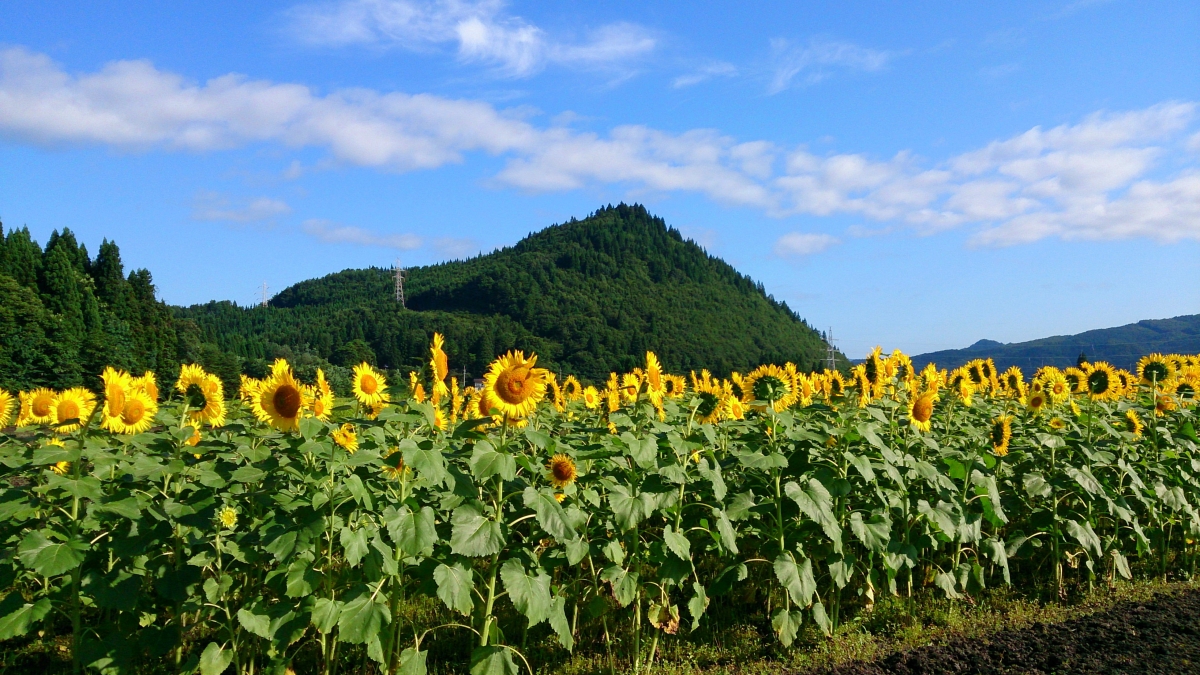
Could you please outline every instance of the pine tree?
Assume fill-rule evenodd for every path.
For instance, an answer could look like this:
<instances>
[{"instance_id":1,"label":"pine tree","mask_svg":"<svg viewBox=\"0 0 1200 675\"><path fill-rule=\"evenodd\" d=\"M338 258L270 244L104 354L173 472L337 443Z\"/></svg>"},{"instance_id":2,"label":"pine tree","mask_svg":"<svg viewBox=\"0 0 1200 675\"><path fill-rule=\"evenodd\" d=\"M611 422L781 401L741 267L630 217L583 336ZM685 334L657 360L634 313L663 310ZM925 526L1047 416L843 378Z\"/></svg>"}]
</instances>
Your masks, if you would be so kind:
<instances>
[{"instance_id":1,"label":"pine tree","mask_svg":"<svg viewBox=\"0 0 1200 675\"><path fill-rule=\"evenodd\" d=\"M11 231L6 235L3 256L0 260L0 273L6 274L11 277L21 286L36 288L41 271L42 251L38 244L34 242L27 227Z\"/></svg>"}]
</instances>

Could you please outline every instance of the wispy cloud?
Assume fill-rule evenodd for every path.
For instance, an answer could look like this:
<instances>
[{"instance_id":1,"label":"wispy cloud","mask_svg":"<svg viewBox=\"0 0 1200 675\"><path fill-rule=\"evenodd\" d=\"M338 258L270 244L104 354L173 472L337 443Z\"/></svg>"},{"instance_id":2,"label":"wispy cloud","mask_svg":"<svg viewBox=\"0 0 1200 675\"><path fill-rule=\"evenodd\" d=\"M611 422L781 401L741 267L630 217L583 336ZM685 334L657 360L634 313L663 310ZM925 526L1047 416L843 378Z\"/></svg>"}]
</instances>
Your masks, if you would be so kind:
<instances>
[{"instance_id":1,"label":"wispy cloud","mask_svg":"<svg viewBox=\"0 0 1200 675\"><path fill-rule=\"evenodd\" d=\"M717 77L729 77L737 74L738 70L734 65L726 62L717 62L702 66L690 72L675 78L672 83L673 88L683 88L693 86Z\"/></svg>"},{"instance_id":2,"label":"wispy cloud","mask_svg":"<svg viewBox=\"0 0 1200 675\"><path fill-rule=\"evenodd\" d=\"M507 13L503 2L496 0L339 0L295 6L286 13L292 35L307 44L333 46L361 45L394 46L418 52L436 51L445 46L455 46L459 60L492 66L503 76L526 77L551 64L604 69L623 66L655 49L656 41L650 31L636 24L623 22L600 26L582 40L570 41L555 38L525 19Z\"/></svg>"},{"instance_id":3,"label":"wispy cloud","mask_svg":"<svg viewBox=\"0 0 1200 675\"><path fill-rule=\"evenodd\" d=\"M819 253L841 242L837 238L827 234L813 233L790 232L781 236L774 244L773 251L777 256L785 257L806 256Z\"/></svg>"},{"instance_id":4,"label":"wispy cloud","mask_svg":"<svg viewBox=\"0 0 1200 675\"><path fill-rule=\"evenodd\" d=\"M225 222L245 224L266 222L291 213L292 209L283 201L267 197L262 197L235 201L220 193L209 191L201 191L196 195L193 205L192 216L193 220L212 222Z\"/></svg>"},{"instance_id":5,"label":"wispy cloud","mask_svg":"<svg viewBox=\"0 0 1200 675\"><path fill-rule=\"evenodd\" d=\"M475 239L468 238L439 237L432 242L433 248L440 254L448 258L462 258L480 252L480 245Z\"/></svg>"},{"instance_id":6,"label":"wispy cloud","mask_svg":"<svg viewBox=\"0 0 1200 675\"><path fill-rule=\"evenodd\" d=\"M143 61L113 62L96 73L71 75L43 55L17 48L0 51L0 134L36 144L93 143L128 149L179 149L202 152L267 143L292 149L317 148L329 153L316 164L340 163L398 171L428 169L462 161L472 153L484 153L504 159L493 184L533 192L570 190L599 185L623 186L635 193L696 192L720 203L754 208L773 217L855 215L885 226L931 233L969 225L977 245L1005 245L1053 237L1068 239L1146 238L1166 242L1200 238L1200 159L1197 155L1196 102L1166 102L1140 110L1096 113L1075 124L1035 128L932 163L901 150L888 159L853 153L816 153L805 147L787 147L768 140L743 141L707 128L671 133L639 125L618 126L602 133L578 131L561 125L540 126L483 102L358 89L319 96L303 86L228 75L198 85ZM269 198L233 203L219 196L197 199L196 218L252 223L287 214L287 204ZM329 223L312 225L314 235L401 248L416 245L409 235L380 235Z\"/></svg>"},{"instance_id":7,"label":"wispy cloud","mask_svg":"<svg viewBox=\"0 0 1200 675\"><path fill-rule=\"evenodd\" d=\"M374 247L382 247L400 250L411 250L421 247L423 243L422 239L416 235L404 233L400 234L381 233L357 227L340 224L332 221L320 219L310 219L304 221L301 226L302 232L327 243L343 243Z\"/></svg>"},{"instance_id":8,"label":"wispy cloud","mask_svg":"<svg viewBox=\"0 0 1200 675\"><path fill-rule=\"evenodd\" d=\"M768 88L769 95L779 93L799 83L808 85L815 84L829 77L838 70L872 72L882 70L897 54L893 52L867 48L848 42L822 38L814 38L803 44L798 44L785 39L771 39L770 45L772 56L772 73Z\"/></svg>"}]
</instances>

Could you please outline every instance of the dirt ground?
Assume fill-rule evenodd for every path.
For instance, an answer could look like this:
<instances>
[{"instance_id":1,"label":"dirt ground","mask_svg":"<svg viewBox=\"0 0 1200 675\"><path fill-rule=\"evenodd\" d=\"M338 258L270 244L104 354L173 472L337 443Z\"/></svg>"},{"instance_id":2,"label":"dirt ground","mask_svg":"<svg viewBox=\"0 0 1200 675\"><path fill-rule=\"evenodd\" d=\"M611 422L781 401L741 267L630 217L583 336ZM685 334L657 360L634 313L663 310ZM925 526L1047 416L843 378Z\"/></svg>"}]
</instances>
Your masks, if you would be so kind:
<instances>
[{"instance_id":1,"label":"dirt ground","mask_svg":"<svg viewBox=\"0 0 1200 675\"><path fill-rule=\"evenodd\" d=\"M1046 674L1200 674L1200 590L1171 595L1161 595L1149 601L1124 603L1109 611L1054 625L1035 624L1025 629L978 639L962 639L892 655L876 662L845 664L824 674L839 675Z\"/></svg>"}]
</instances>

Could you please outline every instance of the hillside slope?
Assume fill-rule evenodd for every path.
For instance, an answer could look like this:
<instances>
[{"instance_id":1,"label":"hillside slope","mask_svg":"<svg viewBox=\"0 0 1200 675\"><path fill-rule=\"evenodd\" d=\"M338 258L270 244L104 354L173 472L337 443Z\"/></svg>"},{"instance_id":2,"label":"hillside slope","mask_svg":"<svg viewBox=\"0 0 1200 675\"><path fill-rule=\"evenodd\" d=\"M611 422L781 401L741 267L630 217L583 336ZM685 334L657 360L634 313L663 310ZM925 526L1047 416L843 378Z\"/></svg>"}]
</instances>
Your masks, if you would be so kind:
<instances>
[{"instance_id":1,"label":"hillside slope","mask_svg":"<svg viewBox=\"0 0 1200 675\"><path fill-rule=\"evenodd\" d=\"M989 340L982 340L965 349L937 351L913 357L914 365L921 367L932 361L942 367L953 368L975 358L993 358L998 368L1003 369L1016 365L1027 371L1046 365L1061 367L1075 365L1081 352L1091 361L1106 361L1119 367L1132 368L1140 357L1149 353L1200 353L1200 314L1157 320L1145 320L1119 327L1092 330L1075 335L1050 337L1026 342L1005 344Z\"/></svg>"},{"instance_id":2,"label":"hillside slope","mask_svg":"<svg viewBox=\"0 0 1200 675\"><path fill-rule=\"evenodd\" d=\"M672 372L708 368L720 373L751 368L761 363L792 361L806 369L816 367L825 354L823 338L789 308L766 294L763 288L638 206L620 205L531 234L513 246L474 258L408 270L405 308L393 299L393 281L389 269L349 270L294 285L275 295L268 307L243 309L224 302L178 309L176 316L194 321L206 339L245 359L265 359L275 344L306 348L324 358L343 365L369 352L384 367L408 369L422 366L431 332L444 332L451 363L477 377L496 355L512 348L536 351L547 365L594 380L637 365L646 350L654 350Z\"/></svg>"}]
</instances>

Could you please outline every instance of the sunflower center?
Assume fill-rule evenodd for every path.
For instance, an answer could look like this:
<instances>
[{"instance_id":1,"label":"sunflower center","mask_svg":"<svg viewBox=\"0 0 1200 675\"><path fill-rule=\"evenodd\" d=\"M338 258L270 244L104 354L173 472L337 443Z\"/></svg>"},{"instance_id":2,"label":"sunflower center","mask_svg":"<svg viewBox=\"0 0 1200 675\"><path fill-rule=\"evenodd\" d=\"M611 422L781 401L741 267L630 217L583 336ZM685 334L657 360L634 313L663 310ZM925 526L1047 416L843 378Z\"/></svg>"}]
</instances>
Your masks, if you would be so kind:
<instances>
[{"instance_id":1,"label":"sunflower center","mask_svg":"<svg viewBox=\"0 0 1200 675\"><path fill-rule=\"evenodd\" d=\"M32 404L31 409L33 414L38 417L44 417L49 414L51 402L48 398L37 398Z\"/></svg>"},{"instance_id":2,"label":"sunflower center","mask_svg":"<svg viewBox=\"0 0 1200 675\"><path fill-rule=\"evenodd\" d=\"M875 358L871 357L865 364L865 374L867 381L873 385L876 383L878 376L878 366Z\"/></svg>"},{"instance_id":3,"label":"sunflower center","mask_svg":"<svg viewBox=\"0 0 1200 675\"><path fill-rule=\"evenodd\" d=\"M1160 382L1166 379L1168 375L1168 368L1164 363L1156 362L1152 362L1146 365L1143 372L1146 379Z\"/></svg>"},{"instance_id":4,"label":"sunflower center","mask_svg":"<svg viewBox=\"0 0 1200 675\"><path fill-rule=\"evenodd\" d=\"M513 404L520 404L531 395L528 379L530 372L529 368L523 367L518 367L503 372L498 376L495 388L497 392L506 403Z\"/></svg>"},{"instance_id":5,"label":"sunflower center","mask_svg":"<svg viewBox=\"0 0 1200 675\"><path fill-rule=\"evenodd\" d=\"M196 410L201 410L207 407L207 398L202 389L198 384L193 383L188 385L185 394L189 407Z\"/></svg>"},{"instance_id":6,"label":"sunflower center","mask_svg":"<svg viewBox=\"0 0 1200 675\"><path fill-rule=\"evenodd\" d=\"M1191 384L1186 383L1182 383L1177 386L1176 393L1183 399L1194 399L1195 391Z\"/></svg>"},{"instance_id":7,"label":"sunflower center","mask_svg":"<svg viewBox=\"0 0 1200 675\"><path fill-rule=\"evenodd\" d=\"M968 372L972 383L977 385L982 383L984 376L981 370L976 367L972 367Z\"/></svg>"},{"instance_id":8,"label":"sunflower center","mask_svg":"<svg viewBox=\"0 0 1200 675\"><path fill-rule=\"evenodd\" d=\"M1102 370L1097 370L1088 375L1087 380L1087 384L1090 392L1095 395L1101 395L1107 392L1110 386L1110 381L1108 373Z\"/></svg>"},{"instance_id":9,"label":"sunflower center","mask_svg":"<svg viewBox=\"0 0 1200 675\"><path fill-rule=\"evenodd\" d=\"M135 398L130 400L125 404L122 414L122 421L128 425L136 425L144 419L146 412L146 408L142 401Z\"/></svg>"},{"instance_id":10,"label":"sunflower center","mask_svg":"<svg viewBox=\"0 0 1200 675\"><path fill-rule=\"evenodd\" d=\"M551 471L553 476L556 481L560 483L568 483L574 480L575 474L575 468L569 460L560 460L552 462Z\"/></svg>"},{"instance_id":11,"label":"sunflower center","mask_svg":"<svg viewBox=\"0 0 1200 675\"><path fill-rule=\"evenodd\" d=\"M80 415L80 409L76 402L70 400L66 400L59 403L57 410L59 420L63 421L75 419L79 419Z\"/></svg>"},{"instance_id":12,"label":"sunflower center","mask_svg":"<svg viewBox=\"0 0 1200 675\"><path fill-rule=\"evenodd\" d=\"M1008 386L1011 390L1017 390L1019 387L1019 381L1015 375L1010 375L1007 380Z\"/></svg>"},{"instance_id":13,"label":"sunflower center","mask_svg":"<svg viewBox=\"0 0 1200 675\"><path fill-rule=\"evenodd\" d=\"M319 417L325 414L324 406L324 402L318 397L314 402L313 407L313 411L315 415Z\"/></svg>"},{"instance_id":14,"label":"sunflower center","mask_svg":"<svg viewBox=\"0 0 1200 675\"><path fill-rule=\"evenodd\" d=\"M1029 398L1029 405L1035 409L1041 408L1044 404L1044 398L1040 392L1036 392Z\"/></svg>"},{"instance_id":15,"label":"sunflower center","mask_svg":"<svg viewBox=\"0 0 1200 675\"><path fill-rule=\"evenodd\" d=\"M702 417L708 417L714 412L719 402L718 398L714 395L708 392L704 392L699 395L700 403L697 409L697 414Z\"/></svg>"},{"instance_id":16,"label":"sunflower center","mask_svg":"<svg viewBox=\"0 0 1200 675\"><path fill-rule=\"evenodd\" d=\"M360 381L360 388L364 394L369 395L367 396L373 395L378 391L378 382L372 375L368 374L367 375L363 375Z\"/></svg>"},{"instance_id":17,"label":"sunflower center","mask_svg":"<svg viewBox=\"0 0 1200 675\"><path fill-rule=\"evenodd\" d=\"M1003 422L997 422L993 424L991 432L991 439L994 447L1000 447L1005 442L1005 428Z\"/></svg>"},{"instance_id":18,"label":"sunflower center","mask_svg":"<svg viewBox=\"0 0 1200 675\"><path fill-rule=\"evenodd\" d=\"M753 384L753 392L756 399L772 402L783 398L786 393L784 382L776 377L768 375L760 378Z\"/></svg>"},{"instance_id":19,"label":"sunflower center","mask_svg":"<svg viewBox=\"0 0 1200 675\"><path fill-rule=\"evenodd\" d=\"M284 384L277 389L273 396L273 403L276 410L281 417L289 419L296 417L301 406L302 398L298 389L288 384Z\"/></svg>"},{"instance_id":20,"label":"sunflower center","mask_svg":"<svg viewBox=\"0 0 1200 675\"><path fill-rule=\"evenodd\" d=\"M924 423L931 418L933 410L933 402L932 397L922 396L914 403L912 415L917 422Z\"/></svg>"},{"instance_id":21,"label":"sunflower center","mask_svg":"<svg viewBox=\"0 0 1200 675\"><path fill-rule=\"evenodd\" d=\"M121 415L126 403L126 399L124 391L119 387L114 386L110 388L106 394L109 417L115 417Z\"/></svg>"},{"instance_id":22,"label":"sunflower center","mask_svg":"<svg viewBox=\"0 0 1200 675\"><path fill-rule=\"evenodd\" d=\"M843 386L841 380L837 379L830 380L830 391L832 395L837 396L841 396Z\"/></svg>"}]
</instances>

